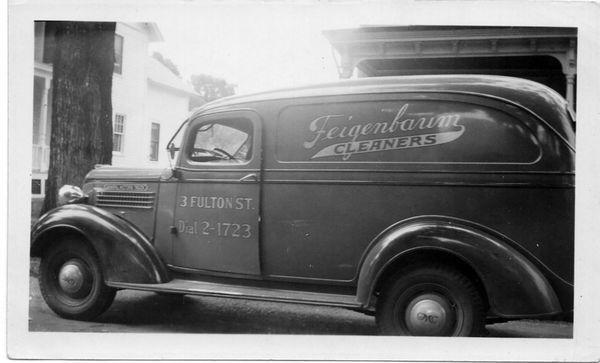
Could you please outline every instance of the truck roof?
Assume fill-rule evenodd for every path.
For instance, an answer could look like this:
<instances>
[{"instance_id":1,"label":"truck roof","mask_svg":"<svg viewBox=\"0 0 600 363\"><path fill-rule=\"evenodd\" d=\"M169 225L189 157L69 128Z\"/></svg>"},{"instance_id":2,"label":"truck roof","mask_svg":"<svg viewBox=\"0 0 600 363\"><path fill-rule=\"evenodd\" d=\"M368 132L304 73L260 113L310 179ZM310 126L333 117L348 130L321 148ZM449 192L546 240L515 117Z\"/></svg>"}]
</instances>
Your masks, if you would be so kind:
<instances>
[{"instance_id":1,"label":"truck roof","mask_svg":"<svg viewBox=\"0 0 600 363\"><path fill-rule=\"evenodd\" d=\"M236 105L282 99L317 97L341 95L407 92L425 92L458 93L468 94L504 100L521 107L536 115L558 133L570 146L574 149L574 132L568 112L568 105L565 99L552 89L536 82L514 77L481 75L424 75L419 76L375 77L349 80L276 90L246 95L232 96L208 103L197 110L194 115L222 108L227 108Z\"/></svg>"}]
</instances>

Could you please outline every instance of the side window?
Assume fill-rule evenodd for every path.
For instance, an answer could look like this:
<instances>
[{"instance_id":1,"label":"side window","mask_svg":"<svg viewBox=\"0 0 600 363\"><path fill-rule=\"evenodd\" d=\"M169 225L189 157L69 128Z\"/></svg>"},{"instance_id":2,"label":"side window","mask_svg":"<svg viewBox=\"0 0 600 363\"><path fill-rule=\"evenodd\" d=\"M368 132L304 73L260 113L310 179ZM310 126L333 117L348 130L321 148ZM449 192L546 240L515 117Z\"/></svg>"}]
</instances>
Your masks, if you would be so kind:
<instances>
[{"instance_id":1,"label":"side window","mask_svg":"<svg viewBox=\"0 0 600 363\"><path fill-rule=\"evenodd\" d=\"M196 125L190 134L191 139L188 144L187 153L188 160L192 162L213 163L243 163L251 160L252 148L252 124L249 120L243 119L235 119L233 120L222 120L203 123Z\"/></svg>"}]
</instances>

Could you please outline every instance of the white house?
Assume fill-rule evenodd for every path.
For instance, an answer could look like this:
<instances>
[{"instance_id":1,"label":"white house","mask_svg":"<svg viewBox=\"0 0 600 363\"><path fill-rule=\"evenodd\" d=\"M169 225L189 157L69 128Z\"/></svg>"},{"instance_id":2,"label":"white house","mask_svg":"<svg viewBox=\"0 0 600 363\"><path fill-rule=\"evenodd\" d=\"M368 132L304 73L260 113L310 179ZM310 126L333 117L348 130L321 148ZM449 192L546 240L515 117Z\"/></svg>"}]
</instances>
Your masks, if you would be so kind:
<instances>
[{"instance_id":1,"label":"white house","mask_svg":"<svg viewBox=\"0 0 600 363\"><path fill-rule=\"evenodd\" d=\"M122 166L168 166L169 162L166 151L167 143L188 114L189 110L190 97L196 95L191 85L186 84L156 59L147 56L145 63L145 87L143 99L144 107L144 114L138 115L127 103L128 99L126 95L128 91L124 88L119 89L113 84L113 111L115 115L113 127L114 137L113 165ZM119 135L121 119L125 122L123 134ZM133 117L142 116L142 120L130 119L129 114ZM119 100L118 92L126 92Z\"/></svg>"},{"instance_id":2,"label":"white house","mask_svg":"<svg viewBox=\"0 0 600 363\"><path fill-rule=\"evenodd\" d=\"M199 97L191 86L176 76L162 64L148 55L148 43L164 40L155 23L117 23L115 35L115 62L112 92L113 120L113 165L124 166L165 166L169 165L165 147L171 136L189 112L190 97ZM51 92L52 68L51 61L54 42L51 22L35 22L35 48L33 110L32 196L35 205L40 203L44 195L45 183L48 171L52 96Z\"/></svg>"}]
</instances>

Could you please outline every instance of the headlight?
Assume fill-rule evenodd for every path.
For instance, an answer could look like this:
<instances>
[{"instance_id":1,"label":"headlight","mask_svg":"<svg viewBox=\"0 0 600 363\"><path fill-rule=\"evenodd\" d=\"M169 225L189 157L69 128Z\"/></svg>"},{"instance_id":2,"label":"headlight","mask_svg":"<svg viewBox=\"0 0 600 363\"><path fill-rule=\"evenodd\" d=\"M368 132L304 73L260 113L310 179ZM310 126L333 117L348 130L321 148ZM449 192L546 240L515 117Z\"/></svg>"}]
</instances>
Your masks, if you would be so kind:
<instances>
[{"instance_id":1,"label":"headlight","mask_svg":"<svg viewBox=\"0 0 600 363\"><path fill-rule=\"evenodd\" d=\"M87 197L80 188L76 186L68 185L63 185L59 190L58 195L58 199L57 203L59 206L67 204L77 203L85 199Z\"/></svg>"}]
</instances>

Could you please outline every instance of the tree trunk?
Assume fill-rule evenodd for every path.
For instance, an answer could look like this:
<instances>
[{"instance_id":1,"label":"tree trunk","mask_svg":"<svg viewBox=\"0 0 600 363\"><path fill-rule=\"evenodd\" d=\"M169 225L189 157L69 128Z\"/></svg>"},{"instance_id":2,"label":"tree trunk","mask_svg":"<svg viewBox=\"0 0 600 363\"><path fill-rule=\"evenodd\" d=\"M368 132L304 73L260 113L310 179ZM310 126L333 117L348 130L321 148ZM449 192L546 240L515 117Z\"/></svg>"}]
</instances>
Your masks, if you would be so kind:
<instances>
[{"instance_id":1,"label":"tree trunk","mask_svg":"<svg viewBox=\"0 0 600 363\"><path fill-rule=\"evenodd\" d=\"M114 62L114 52L115 22L57 22L55 37L56 45L53 62L51 135L49 169L45 192L46 193L42 213L56 207L58 188L65 184L81 185L86 174L97 164L110 164L112 160L112 106L111 97Z\"/></svg>"}]
</instances>

